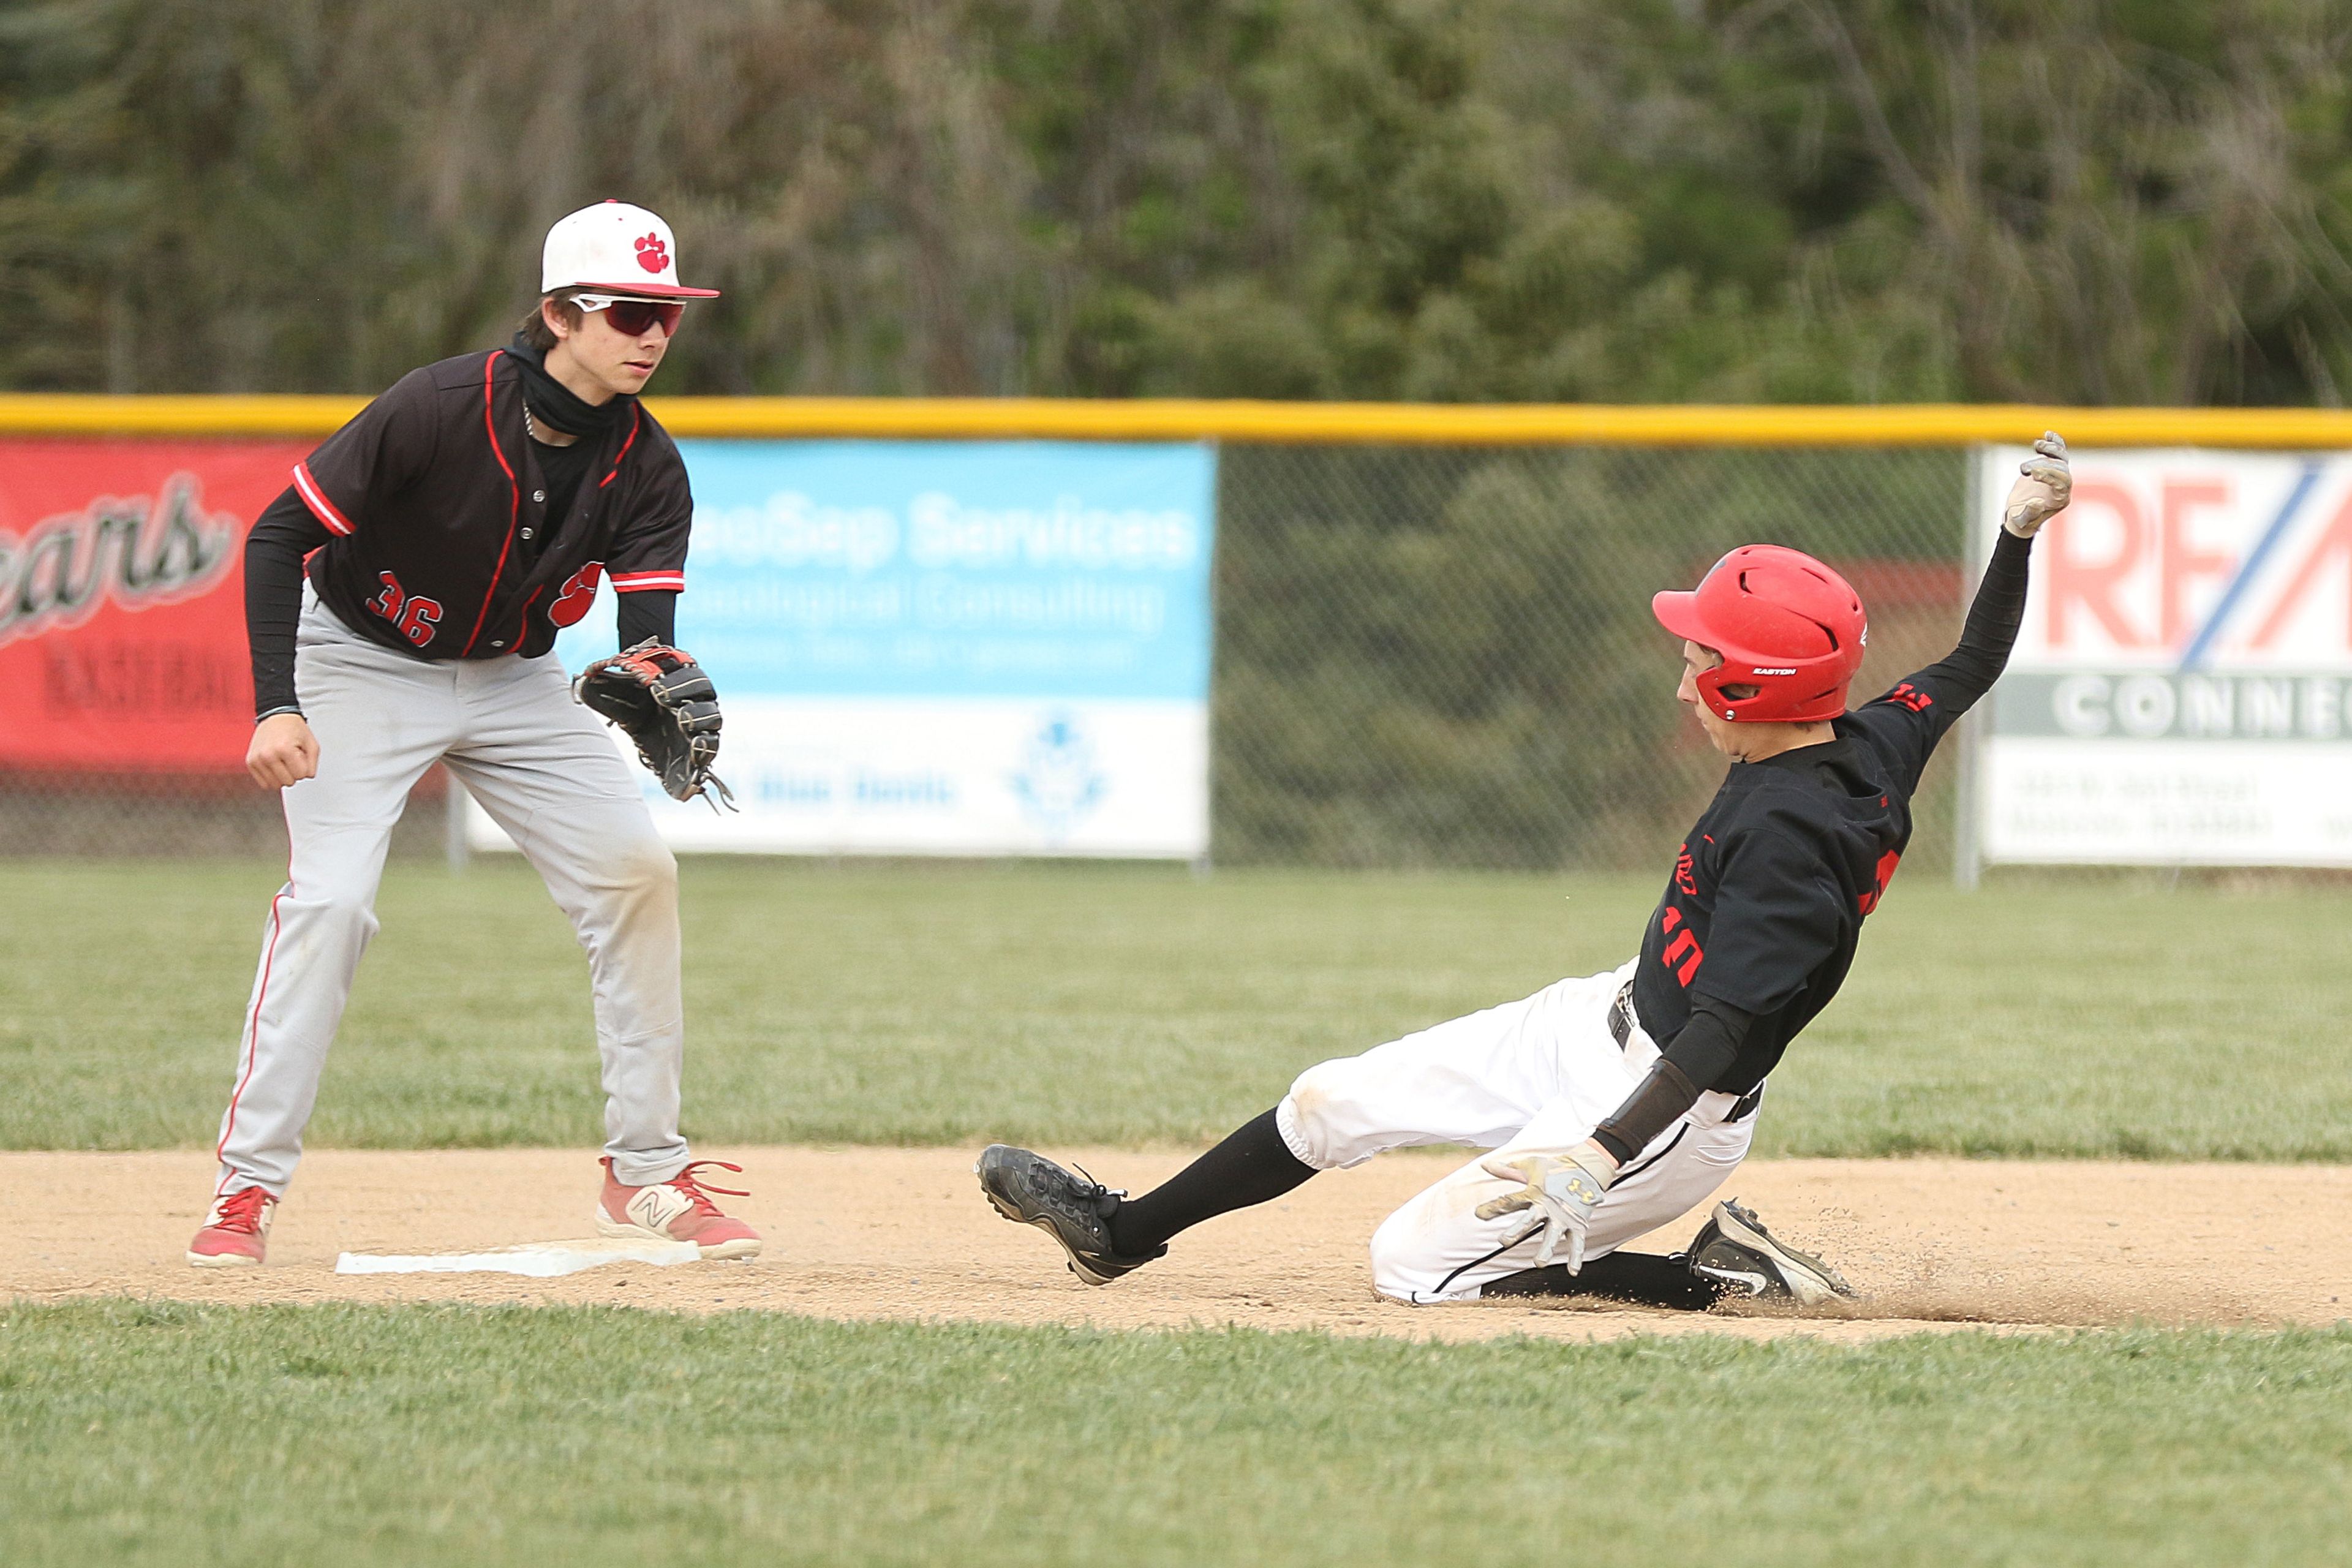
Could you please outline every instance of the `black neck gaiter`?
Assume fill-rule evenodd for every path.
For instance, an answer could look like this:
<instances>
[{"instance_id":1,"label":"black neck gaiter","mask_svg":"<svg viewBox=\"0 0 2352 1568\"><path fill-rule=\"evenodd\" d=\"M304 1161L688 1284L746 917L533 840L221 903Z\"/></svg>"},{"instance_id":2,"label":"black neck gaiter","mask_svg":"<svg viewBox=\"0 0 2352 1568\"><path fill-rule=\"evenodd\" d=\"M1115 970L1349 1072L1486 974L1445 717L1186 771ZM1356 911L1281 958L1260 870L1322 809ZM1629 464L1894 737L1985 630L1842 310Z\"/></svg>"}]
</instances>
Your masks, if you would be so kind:
<instances>
[{"instance_id":1,"label":"black neck gaiter","mask_svg":"<svg viewBox=\"0 0 2352 1568\"><path fill-rule=\"evenodd\" d=\"M545 370L541 353L519 333L507 347L522 372L524 399L534 419L547 427L579 438L600 439L629 418L634 398L617 395L601 405L590 405L570 391Z\"/></svg>"}]
</instances>

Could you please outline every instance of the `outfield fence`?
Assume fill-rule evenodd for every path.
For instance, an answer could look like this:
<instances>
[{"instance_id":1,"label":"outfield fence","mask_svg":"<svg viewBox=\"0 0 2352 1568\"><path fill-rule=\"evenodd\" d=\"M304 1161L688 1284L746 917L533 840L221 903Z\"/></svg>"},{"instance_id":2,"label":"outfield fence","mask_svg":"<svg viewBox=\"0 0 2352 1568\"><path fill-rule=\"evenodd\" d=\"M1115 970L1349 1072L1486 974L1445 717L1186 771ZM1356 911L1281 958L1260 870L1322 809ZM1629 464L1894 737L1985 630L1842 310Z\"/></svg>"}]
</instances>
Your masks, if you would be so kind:
<instances>
[{"instance_id":1,"label":"outfield fence","mask_svg":"<svg viewBox=\"0 0 2352 1568\"><path fill-rule=\"evenodd\" d=\"M1868 680L1896 676L1948 643L1961 589L1961 458L1953 450L1585 447L1508 448L1231 445L1223 449L1213 807L1215 853L1222 861L1355 865L1620 868L1654 866L1721 771L1674 696L1681 649L1650 617L1652 592L1691 584L1729 544L1765 539L1803 548L1846 569L1874 612Z\"/></svg>"},{"instance_id":2,"label":"outfield fence","mask_svg":"<svg viewBox=\"0 0 2352 1568\"><path fill-rule=\"evenodd\" d=\"M2352 447L2352 418L2327 412L1979 408L1487 408L1328 405L649 399L677 434L716 437L1173 438L1215 441L1218 450L1211 857L1219 864L1603 869L1652 868L1721 773L1674 698L1680 653L1648 615L1654 590L1690 584L1724 549L1753 540L1789 543L1825 558L1848 574L1870 607L1873 633L1863 684L1883 686L1949 647L1971 575L1965 522L1970 446L2063 427L2081 444ZM13 766L0 773L0 854L282 854L276 800L244 782L232 755L207 766ZM303 447L360 405L337 398L0 398L0 462L9 437L87 442L100 452L143 441L262 437ZM109 700L244 704L242 640L226 630L202 667L98 675L20 665L47 685L45 704L14 709L9 723L90 722ZM1918 859L1951 853L1954 769L1944 767L1922 798ZM396 855L443 852L437 775L395 842ZM39 519L0 514L3 548Z\"/></svg>"}]
</instances>

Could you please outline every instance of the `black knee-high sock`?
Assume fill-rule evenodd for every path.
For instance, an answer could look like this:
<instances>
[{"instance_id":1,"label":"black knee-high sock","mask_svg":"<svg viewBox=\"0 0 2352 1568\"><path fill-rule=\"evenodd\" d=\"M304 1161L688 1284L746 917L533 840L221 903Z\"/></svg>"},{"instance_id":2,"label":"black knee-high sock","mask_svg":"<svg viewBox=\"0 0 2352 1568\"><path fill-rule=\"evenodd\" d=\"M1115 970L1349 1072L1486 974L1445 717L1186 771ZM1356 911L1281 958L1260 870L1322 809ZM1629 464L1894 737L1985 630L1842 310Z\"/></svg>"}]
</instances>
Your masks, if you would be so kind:
<instances>
[{"instance_id":1,"label":"black knee-high sock","mask_svg":"<svg viewBox=\"0 0 2352 1568\"><path fill-rule=\"evenodd\" d=\"M1108 1218L1113 1245L1122 1257L1149 1256L1177 1233L1219 1214L1267 1202L1294 1189L1317 1172L1293 1155L1277 1129L1276 1110L1270 1110L1243 1126L1166 1183L1149 1193L1122 1201Z\"/></svg>"},{"instance_id":2,"label":"black knee-high sock","mask_svg":"<svg viewBox=\"0 0 2352 1568\"><path fill-rule=\"evenodd\" d=\"M1669 1310L1705 1310L1721 1298L1725 1286L1694 1272L1683 1258L1618 1251L1584 1263L1580 1273L1570 1275L1562 1264L1523 1271L1486 1284L1481 1290L1482 1298L1539 1296L1601 1296Z\"/></svg>"}]
</instances>

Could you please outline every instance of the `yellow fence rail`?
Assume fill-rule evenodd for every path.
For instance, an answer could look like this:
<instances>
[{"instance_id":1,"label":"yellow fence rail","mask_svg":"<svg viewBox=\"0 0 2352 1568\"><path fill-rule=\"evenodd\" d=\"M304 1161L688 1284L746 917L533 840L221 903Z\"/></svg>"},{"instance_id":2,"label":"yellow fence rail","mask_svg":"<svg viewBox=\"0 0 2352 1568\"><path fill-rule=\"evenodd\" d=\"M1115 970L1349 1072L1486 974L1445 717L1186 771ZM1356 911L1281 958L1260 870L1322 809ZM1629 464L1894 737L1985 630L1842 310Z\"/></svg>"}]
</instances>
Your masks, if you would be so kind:
<instances>
[{"instance_id":1,"label":"yellow fence rail","mask_svg":"<svg viewBox=\"0 0 2352 1568\"><path fill-rule=\"evenodd\" d=\"M646 405L675 436L711 437L1029 438L1504 446L1580 444L1674 447L1935 447L2030 441L2046 428L2059 428L2077 446L2318 449L2352 447L2352 410L2070 407L2025 405L1433 405L1158 399L655 397ZM318 437L332 431L365 403L361 397L299 395L139 396L0 394L0 435Z\"/></svg>"}]
</instances>

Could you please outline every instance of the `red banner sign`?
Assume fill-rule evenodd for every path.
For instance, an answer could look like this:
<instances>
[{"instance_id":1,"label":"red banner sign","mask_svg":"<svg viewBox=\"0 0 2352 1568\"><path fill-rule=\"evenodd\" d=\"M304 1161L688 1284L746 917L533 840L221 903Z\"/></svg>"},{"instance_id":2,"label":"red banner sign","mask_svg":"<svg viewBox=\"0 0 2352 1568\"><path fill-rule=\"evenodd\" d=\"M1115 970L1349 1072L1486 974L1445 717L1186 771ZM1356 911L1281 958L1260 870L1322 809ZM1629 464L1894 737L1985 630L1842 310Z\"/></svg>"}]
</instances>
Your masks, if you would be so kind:
<instances>
[{"instance_id":1,"label":"red banner sign","mask_svg":"<svg viewBox=\"0 0 2352 1568\"><path fill-rule=\"evenodd\" d=\"M252 691L243 618L242 549L252 521L288 484L289 470L311 443L0 439L0 767L190 773L240 773L252 723Z\"/></svg>"}]
</instances>

